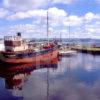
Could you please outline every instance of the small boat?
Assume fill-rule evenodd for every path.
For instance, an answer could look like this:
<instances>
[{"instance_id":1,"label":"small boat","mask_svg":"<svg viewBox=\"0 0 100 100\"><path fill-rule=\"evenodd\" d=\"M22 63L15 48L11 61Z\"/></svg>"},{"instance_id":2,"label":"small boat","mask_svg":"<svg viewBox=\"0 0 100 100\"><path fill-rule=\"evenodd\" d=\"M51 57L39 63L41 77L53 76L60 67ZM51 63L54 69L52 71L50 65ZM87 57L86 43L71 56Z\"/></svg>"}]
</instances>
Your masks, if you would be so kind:
<instances>
[{"instance_id":1,"label":"small boat","mask_svg":"<svg viewBox=\"0 0 100 100\"><path fill-rule=\"evenodd\" d=\"M6 36L4 37L4 41L5 51L1 52L2 57L0 57L0 60L5 63L11 64L15 64L28 63L33 63L35 64L46 61L50 61L50 60L55 58L57 57L59 52L58 49L57 44L55 43L47 43L43 45L42 45L38 48L30 48L30 47L25 40L25 38L24 40L21 36L21 33L17 33L17 35L15 36Z\"/></svg>"},{"instance_id":2,"label":"small boat","mask_svg":"<svg viewBox=\"0 0 100 100\"><path fill-rule=\"evenodd\" d=\"M62 56L66 56L75 55L77 52L73 50L65 50L67 51L62 50L60 52L59 50L59 55Z\"/></svg>"}]
</instances>

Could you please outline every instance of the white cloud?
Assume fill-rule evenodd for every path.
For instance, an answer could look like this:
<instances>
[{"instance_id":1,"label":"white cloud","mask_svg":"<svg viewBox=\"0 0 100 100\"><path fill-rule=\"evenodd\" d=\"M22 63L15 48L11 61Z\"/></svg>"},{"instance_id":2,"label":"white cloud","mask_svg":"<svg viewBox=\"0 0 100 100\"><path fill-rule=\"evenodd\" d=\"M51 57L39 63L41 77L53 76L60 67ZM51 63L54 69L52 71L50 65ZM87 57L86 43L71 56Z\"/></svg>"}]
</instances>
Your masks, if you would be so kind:
<instances>
[{"instance_id":1,"label":"white cloud","mask_svg":"<svg viewBox=\"0 0 100 100\"><path fill-rule=\"evenodd\" d=\"M76 1L78 0L52 0L52 3L57 4L58 3L67 4L71 4Z\"/></svg>"},{"instance_id":2,"label":"white cloud","mask_svg":"<svg viewBox=\"0 0 100 100\"><path fill-rule=\"evenodd\" d=\"M46 29L46 27L42 27L41 25L41 27L36 25L37 24L32 23L34 24L18 24L7 27L7 31L5 33L8 35L14 35L18 32L21 32L23 37L32 38L36 37L34 38L41 38L39 37L44 38L47 36ZM53 34L53 29L51 28L49 28L49 32L52 32Z\"/></svg>"},{"instance_id":3,"label":"white cloud","mask_svg":"<svg viewBox=\"0 0 100 100\"><path fill-rule=\"evenodd\" d=\"M99 14L95 14L91 12L89 12L85 14L84 19L85 22L90 22L95 19L100 19L100 15Z\"/></svg>"},{"instance_id":4,"label":"white cloud","mask_svg":"<svg viewBox=\"0 0 100 100\"><path fill-rule=\"evenodd\" d=\"M29 24L20 24L18 25L10 26L9 29L10 32L18 32L19 31L27 33L34 32L34 31L36 27L35 25Z\"/></svg>"},{"instance_id":5,"label":"white cloud","mask_svg":"<svg viewBox=\"0 0 100 100\"><path fill-rule=\"evenodd\" d=\"M3 3L4 7L9 8L16 11L17 10L18 11L27 10L31 9L29 10L36 9L45 8L45 7L54 5L55 4L71 4L79 0L38 0L40 1L36 0L23 0L25 1L21 0L3 0Z\"/></svg>"},{"instance_id":6,"label":"white cloud","mask_svg":"<svg viewBox=\"0 0 100 100\"><path fill-rule=\"evenodd\" d=\"M99 38L100 40L100 29L99 25L100 27L100 22L98 23L99 22L95 23L97 22L94 23L89 25L88 23L85 27L86 32L90 33L91 34L91 38Z\"/></svg>"},{"instance_id":7,"label":"white cloud","mask_svg":"<svg viewBox=\"0 0 100 100\"><path fill-rule=\"evenodd\" d=\"M22 12L19 12L13 15L8 16L8 18L6 19L10 20L21 19L28 18L28 15Z\"/></svg>"},{"instance_id":8,"label":"white cloud","mask_svg":"<svg viewBox=\"0 0 100 100\"><path fill-rule=\"evenodd\" d=\"M84 37L82 36L89 37L91 33L94 37L96 33L97 34L99 38L100 36L98 33L100 32L99 25L100 27L100 14L95 14L91 12L89 12L82 16L74 15L68 15L68 14L64 9L60 9L55 7L52 7L48 9L49 15L49 25L50 33L55 33L52 36L59 35L59 32L65 34L69 33L68 32L68 28L69 24L71 27L71 34L73 34L77 33L77 37L78 35L82 37ZM24 25L20 23L19 26L16 22L17 25L16 25L11 28L10 26L10 32L14 33L12 32L20 31L27 34L28 33L37 33L41 34L44 33L46 37L46 21L47 13L47 9L34 9L32 10L27 8L26 11L19 11L19 10L15 12L11 12L5 9L1 8L0 11L0 18L4 18L11 22L11 21L13 22L18 21L19 23L21 19L28 19L32 21L33 22L32 24L28 23L30 24L25 23ZM10 6L9 1L10 3L14 3L20 0L4 0L5 2L6 8L8 4L10 8ZM25 1L29 2L27 0L24 1L27 2ZM30 0L31 3L32 0ZM87 35L85 34L86 32L87 34ZM63 37L65 36L64 34ZM49 1L51 0L47 0ZM60 36L56 36L58 37ZM59 1L60 3L60 0ZM38 29L38 32L37 31Z\"/></svg>"},{"instance_id":9,"label":"white cloud","mask_svg":"<svg viewBox=\"0 0 100 100\"><path fill-rule=\"evenodd\" d=\"M3 8L0 8L0 18L5 18L9 13L9 11Z\"/></svg>"},{"instance_id":10,"label":"white cloud","mask_svg":"<svg viewBox=\"0 0 100 100\"><path fill-rule=\"evenodd\" d=\"M16 20L28 18L32 18L33 20L33 25L36 26L34 31L33 32L34 33L40 33L40 34L43 33L44 33L45 37L46 35L46 26L47 28L46 24L47 10L40 9L36 10L31 10L24 12L18 12L10 16L9 15L7 19L11 20L9 21L14 20L12 21ZM67 14L64 10L56 8L57 7L52 7L54 8L50 8L48 9L49 23L49 28L50 34L52 31L52 33L56 32L53 30L57 30L54 28L56 28L60 25L62 24L62 20L66 18ZM28 29L28 33L29 31L30 33L30 29L26 28L25 25L18 25L17 28L15 27L14 26L12 30L14 31L17 30L21 30L23 33L23 30L26 34ZM36 31L38 30L39 32ZM32 33L32 29L31 31ZM41 29L41 32L40 31Z\"/></svg>"},{"instance_id":11,"label":"white cloud","mask_svg":"<svg viewBox=\"0 0 100 100\"><path fill-rule=\"evenodd\" d=\"M70 26L68 25L73 26L78 26L82 24L83 20L82 18L75 15L71 15L67 17L63 20L63 24L67 26Z\"/></svg>"},{"instance_id":12,"label":"white cloud","mask_svg":"<svg viewBox=\"0 0 100 100\"><path fill-rule=\"evenodd\" d=\"M7 19L11 20L22 19L34 17L39 18L37 17L41 17L42 19L42 17L46 18L47 10L39 9L37 10L30 10L23 12L18 12L9 16L8 17ZM56 8L57 7L52 7L54 8L50 8L48 9L49 15L49 17L55 20L58 18L61 18L66 16L67 14L64 10Z\"/></svg>"},{"instance_id":13,"label":"white cloud","mask_svg":"<svg viewBox=\"0 0 100 100\"><path fill-rule=\"evenodd\" d=\"M49 37L56 37L54 36L59 37L59 33L62 33L62 38L66 36L67 39L68 35L68 26L70 25L71 30L70 34L71 34L70 36L74 37L89 38L93 37L97 38L96 37L100 38L100 35L98 34L100 31L99 27L100 25L100 18L99 14L90 13L90 12L85 14L84 16L70 15L67 14L64 10L60 9L53 7L55 8L50 8L48 9L49 13L49 31L51 36ZM30 25L18 25L16 29L16 27L11 28L15 30L15 31L18 30L22 32L27 34L28 33L43 34L45 38L46 36L46 14L47 10L39 9L41 10L31 10L26 12L21 12L21 13L19 12L14 15L13 15L9 17L10 21L11 19L13 20L20 19L29 18L33 17L33 27L32 24L30 29ZM88 20L86 21L90 23L85 23L84 20ZM20 14L22 13L22 15Z\"/></svg>"},{"instance_id":14,"label":"white cloud","mask_svg":"<svg viewBox=\"0 0 100 100\"><path fill-rule=\"evenodd\" d=\"M23 0L25 1L21 0L4 0L3 4L4 4L5 7L10 8L14 10L24 10L35 9L40 8L47 5L49 1L50 0L38 0L40 1L36 0Z\"/></svg>"},{"instance_id":15,"label":"white cloud","mask_svg":"<svg viewBox=\"0 0 100 100\"><path fill-rule=\"evenodd\" d=\"M86 14L85 17L86 20L91 20L96 16L92 13L90 12Z\"/></svg>"},{"instance_id":16,"label":"white cloud","mask_svg":"<svg viewBox=\"0 0 100 100\"><path fill-rule=\"evenodd\" d=\"M46 16L46 10L38 9L40 10L29 10L25 12L17 12L7 17L9 18L6 19L11 20L16 20L28 18L37 17L35 18L42 17Z\"/></svg>"},{"instance_id":17,"label":"white cloud","mask_svg":"<svg viewBox=\"0 0 100 100\"><path fill-rule=\"evenodd\" d=\"M52 17L66 17L67 13L62 9L59 9L55 7L51 8L49 8L48 11Z\"/></svg>"}]
</instances>

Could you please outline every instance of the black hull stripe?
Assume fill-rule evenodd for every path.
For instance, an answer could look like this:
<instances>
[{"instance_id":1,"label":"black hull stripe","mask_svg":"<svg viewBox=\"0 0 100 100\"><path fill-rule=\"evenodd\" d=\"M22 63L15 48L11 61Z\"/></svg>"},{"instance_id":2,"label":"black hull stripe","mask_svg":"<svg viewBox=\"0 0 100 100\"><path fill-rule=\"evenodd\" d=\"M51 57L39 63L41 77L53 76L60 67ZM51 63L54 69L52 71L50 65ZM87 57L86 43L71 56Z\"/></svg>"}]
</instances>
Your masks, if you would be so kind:
<instances>
[{"instance_id":1,"label":"black hull stripe","mask_svg":"<svg viewBox=\"0 0 100 100\"><path fill-rule=\"evenodd\" d=\"M47 53L51 53L56 50L57 50L57 47L53 48L52 48L45 50L37 52L24 53L18 54L15 56L18 58L23 58L28 57L28 58L37 56L42 55L49 54Z\"/></svg>"}]
</instances>

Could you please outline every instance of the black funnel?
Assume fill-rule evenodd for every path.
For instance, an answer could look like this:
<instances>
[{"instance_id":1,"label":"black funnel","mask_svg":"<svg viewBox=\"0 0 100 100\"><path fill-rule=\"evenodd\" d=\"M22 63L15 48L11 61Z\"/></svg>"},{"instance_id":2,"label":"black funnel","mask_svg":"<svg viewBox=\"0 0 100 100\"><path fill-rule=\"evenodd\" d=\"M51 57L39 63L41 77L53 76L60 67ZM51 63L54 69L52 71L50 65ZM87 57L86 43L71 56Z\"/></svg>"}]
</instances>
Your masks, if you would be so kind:
<instances>
[{"instance_id":1,"label":"black funnel","mask_svg":"<svg viewBox=\"0 0 100 100\"><path fill-rule=\"evenodd\" d=\"M17 36L20 36L21 38L21 33L19 32L18 31Z\"/></svg>"}]
</instances>

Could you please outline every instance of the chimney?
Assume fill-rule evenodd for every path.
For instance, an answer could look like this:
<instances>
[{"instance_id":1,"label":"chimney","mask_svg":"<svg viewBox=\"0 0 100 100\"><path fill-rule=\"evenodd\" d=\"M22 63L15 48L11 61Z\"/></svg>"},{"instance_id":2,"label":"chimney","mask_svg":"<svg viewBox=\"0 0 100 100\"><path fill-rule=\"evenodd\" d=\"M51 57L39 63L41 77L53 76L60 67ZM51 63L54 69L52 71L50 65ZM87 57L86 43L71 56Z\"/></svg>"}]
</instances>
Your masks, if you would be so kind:
<instances>
[{"instance_id":1,"label":"chimney","mask_svg":"<svg viewBox=\"0 0 100 100\"><path fill-rule=\"evenodd\" d=\"M21 38L21 33L19 32L18 31L17 36L20 36Z\"/></svg>"}]
</instances>

